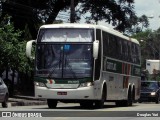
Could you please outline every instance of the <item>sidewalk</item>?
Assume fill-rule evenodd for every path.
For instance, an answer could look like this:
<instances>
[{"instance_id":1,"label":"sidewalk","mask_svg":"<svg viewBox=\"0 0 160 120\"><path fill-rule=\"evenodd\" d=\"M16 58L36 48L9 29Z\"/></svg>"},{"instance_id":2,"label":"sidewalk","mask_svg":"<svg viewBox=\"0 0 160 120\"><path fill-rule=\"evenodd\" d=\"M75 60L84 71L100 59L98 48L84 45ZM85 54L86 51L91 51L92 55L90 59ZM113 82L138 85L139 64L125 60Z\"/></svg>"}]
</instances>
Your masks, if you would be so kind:
<instances>
[{"instance_id":1,"label":"sidewalk","mask_svg":"<svg viewBox=\"0 0 160 120\"><path fill-rule=\"evenodd\" d=\"M39 105L46 105L47 104L46 100L44 100L38 99L32 96L24 96L16 95L11 98L9 98L8 103L8 107L19 106L24 106Z\"/></svg>"}]
</instances>

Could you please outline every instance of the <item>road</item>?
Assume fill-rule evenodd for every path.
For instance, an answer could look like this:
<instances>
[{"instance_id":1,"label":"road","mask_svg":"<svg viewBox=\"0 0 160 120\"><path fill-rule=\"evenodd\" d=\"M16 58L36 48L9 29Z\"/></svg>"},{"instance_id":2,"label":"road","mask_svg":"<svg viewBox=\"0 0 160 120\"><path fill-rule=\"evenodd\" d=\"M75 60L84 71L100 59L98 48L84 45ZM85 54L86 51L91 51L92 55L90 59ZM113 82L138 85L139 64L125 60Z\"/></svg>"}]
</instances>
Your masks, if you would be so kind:
<instances>
[{"instance_id":1,"label":"road","mask_svg":"<svg viewBox=\"0 0 160 120\"><path fill-rule=\"evenodd\" d=\"M153 116L154 120L158 120L160 116L160 104L150 103L144 103L138 104L140 103L136 103L131 107L116 107L114 103L106 103L103 109L82 109L79 105L79 104L70 103L66 104L62 103L59 103L56 109L49 109L47 105L33 106L21 106L5 108L0 108L1 114L5 111L10 112L12 112L12 114L15 120L17 119L17 116L15 115L19 114L21 118L22 117L25 117L25 115L32 117L32 115L39 117L43 116L42 117L48 120L52 117L52 120L75 120L79 120L83 119L80 117L86 118L89 120L91 119L92 120L96 119L103 120L107 118L111 118L117 120L126 120L129 118L131 118L135 120L140 119L142 119L143 120L144 118L150 120ZM42 118L36 118L39 120ZM2 118L5 119L7 118ZM9 119L8 117L7 120Z\"/></svg>"}]
</instances>

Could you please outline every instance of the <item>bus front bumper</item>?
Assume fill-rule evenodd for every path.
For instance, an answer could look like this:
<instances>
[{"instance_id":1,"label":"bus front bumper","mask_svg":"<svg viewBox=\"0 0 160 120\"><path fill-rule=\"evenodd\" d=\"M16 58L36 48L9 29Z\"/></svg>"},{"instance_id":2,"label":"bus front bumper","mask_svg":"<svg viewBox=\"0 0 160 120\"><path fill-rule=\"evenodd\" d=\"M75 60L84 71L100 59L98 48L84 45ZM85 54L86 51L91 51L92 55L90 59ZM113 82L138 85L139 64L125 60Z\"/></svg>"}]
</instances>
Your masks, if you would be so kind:
<instances>
[{"instance_id":1,"label":"bus front bumper","mask_svg":"<svg viewBox=\"0 0 160 120\"><path fill-rule=\"evenodd\" d=\"M35 86L35 97L40 98L50 99L65 100L91 100L95 99L94 88L93 86L86 87L82 87L74 89L48 89L47 87L43 87Z\"/></svg>"}]
</instances>

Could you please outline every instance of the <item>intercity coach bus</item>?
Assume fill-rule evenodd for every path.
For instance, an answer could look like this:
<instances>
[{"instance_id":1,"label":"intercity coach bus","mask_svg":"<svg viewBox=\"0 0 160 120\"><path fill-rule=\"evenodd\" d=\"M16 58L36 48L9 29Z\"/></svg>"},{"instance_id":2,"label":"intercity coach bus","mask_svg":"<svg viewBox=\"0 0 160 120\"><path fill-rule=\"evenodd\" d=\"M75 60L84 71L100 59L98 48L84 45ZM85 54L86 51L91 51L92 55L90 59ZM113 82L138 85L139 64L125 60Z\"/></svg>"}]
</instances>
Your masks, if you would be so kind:
<instances>
[{"instance_id":1,"label":"intercity coach bus","mask_svg":"<svg viewBox=\"0 0 160 120\"><path fill-rule=\"evenodd\" d=\"M102 108L105 101L111 102L115 102L117 106L131 106L134 101L139 99L140 93L140 47L139 42L135 39L130 38L125 36L121 33L112 29L100 25L80 24L71 24L56 24L44 25L40 27L37 38L36 40L32 40L27 42L26 49L26 55L30 58L35 60L35 73L34 77L35 91L35 97L47 99L48 107L51 108L56 108L59 101L64 102L75 102L80 103L80 107L89 107ZM35 55L32 55L32 51L33 42L35 45Z\"/></svg>"}]
</instances>

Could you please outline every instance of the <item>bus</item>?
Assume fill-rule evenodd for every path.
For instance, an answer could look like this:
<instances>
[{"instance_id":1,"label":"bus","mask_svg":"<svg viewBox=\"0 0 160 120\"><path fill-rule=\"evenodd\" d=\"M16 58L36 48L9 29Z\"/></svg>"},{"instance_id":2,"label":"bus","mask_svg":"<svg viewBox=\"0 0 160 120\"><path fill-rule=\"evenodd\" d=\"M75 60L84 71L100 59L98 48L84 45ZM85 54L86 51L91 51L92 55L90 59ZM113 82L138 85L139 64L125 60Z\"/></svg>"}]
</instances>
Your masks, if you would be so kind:
<instances>
[{"instance_id":1,"label":"bus","mask_svg":"<svg viewBox=\"0 0 160 120\"><path fill-rule=\"evenodd\" d=\"M140 95L140 84L141 80L140 75L140 63L141 65L140 56L140 47L139 42L135 39L124 36L123 34L119 32L101 25L81 24L69 23L64 24L56 24L42 25L39 30L36 40L31 40L27 42L26 47L26 54L29 59L34 59L35 63L34 86L35 84L35 97L40 98L46 99L49 108L56 108L59 101L60 102L70 102L79 103L81 107L88 107L103 108L105 102L115 102L117 106L131 106L134 101L139 99ZM35 54L33 54L33 45L35 49Z\"/></svg>"}]
</instances>

